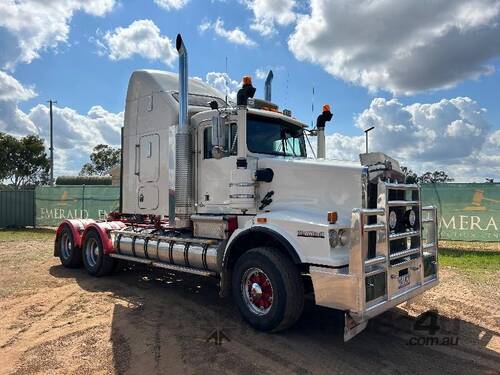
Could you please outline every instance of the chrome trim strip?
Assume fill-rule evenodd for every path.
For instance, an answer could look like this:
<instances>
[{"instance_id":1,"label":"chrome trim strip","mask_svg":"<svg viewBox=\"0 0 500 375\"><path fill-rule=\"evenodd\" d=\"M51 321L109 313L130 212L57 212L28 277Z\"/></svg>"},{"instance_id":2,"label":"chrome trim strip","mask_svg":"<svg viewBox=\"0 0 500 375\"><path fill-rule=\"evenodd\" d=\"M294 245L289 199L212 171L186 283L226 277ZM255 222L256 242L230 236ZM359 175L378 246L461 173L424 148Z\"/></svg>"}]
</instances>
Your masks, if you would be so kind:
<instances>
[{"instance_id":1,"label":"chrome trim strip","mask_svg":"<svg viewBox=\"0 0 500 375\"><path fill-rule=\"evenodd\" d=\"M387 203L389 207L400 206L417 206L421 203L417 201L409 201L399 200L395 200L393 201L388 201Z\"/></svg>"},{"instance_id":2,"label":"chrome trim strip","mask_svg":"<svg viewBox=\"0 0 500 375\"><path fill-rule=\"evenodd\" d=\"M398 252L394 253L390 255L390 260L398 259L404 257L420 253L420 248L415 248L411 249L405 250Z\"/></svg>"},{"instance_id":3,"label":"chrome trim strip","mask_svg":"<svg viewBox=\"0 0 500 375\"><path fill-rule=\"evenodd\" d=\"M380 273L386 272L385 268L380 268L376 269L365 274L365 278L376 275Z\"/></svg>"},{"instance_id":4,"label":"chrome trim strip","mask_svg":"<svg viewBox=\"0 0 500 375\"><path fill-rule=\"evenodd\" d=\"M365 224L363 228L364 232L377 231L386 229L384 224Z\"/></svg>"},{"instance_id":5,"label":"chrome trim strip","mask_svg":"<svg viewBox=\"0 0 500 375\"><path fill-rule=\"evenodd\" d=\"M402 239L402 238L418 236L421 233L418 231L411 231L407 232L391 234L389 235L389 239L390 241L395 240Z\"/></svg>"},{"instance_id":6,"label":"chrome trim strip","mask_svg":"<svg viewBox=\"0 0 500 375\"><path fill-rule=\"evenodd\" d=\"M110 254L111 257L123 260L129 261L146 264L150 265L154 267L163 268L171 270L189 273L207 277L210 276L214 276L217 274L214 272L212 272L195 269L182 266L169 264L160 262L157 262L145 259L121 255L112 253L114 254Z\"/></svg>"},{"instance_id":7,"label":"chrome trim strip","mask_svg":"<svg viewBox=\"0 0 500 375\"><path fill-rule=\"evenodd\" d=\"M418 190L419 188L419 186L415 184L402 184L386 183L385 185L387 189L398 190Z\"/></svg>"},{"instance_id":8,"label":"chrome trim strip","mask_svg":"<svg viewBox=\"0 0 500 375\"><path fill-rule=\"evenodd\" d=\"M384 256L378 256L367 260L365 260L364 265L365 263L365 267L367 267L382 263L386 262L386 257Z\"/></svg>"},{"instance_id":9,"label":"chrome trim strip","mask_svg":"<svg viewBox=\"0 0 500 375\"><path fill-rule=\"evenodd\" d=\"M376 209L363 209L359 210L360 213L365 216L376 215L380 216L381 215L385 215L385 210L382 208L378 208Z\"/></svg>"}]
</instances>

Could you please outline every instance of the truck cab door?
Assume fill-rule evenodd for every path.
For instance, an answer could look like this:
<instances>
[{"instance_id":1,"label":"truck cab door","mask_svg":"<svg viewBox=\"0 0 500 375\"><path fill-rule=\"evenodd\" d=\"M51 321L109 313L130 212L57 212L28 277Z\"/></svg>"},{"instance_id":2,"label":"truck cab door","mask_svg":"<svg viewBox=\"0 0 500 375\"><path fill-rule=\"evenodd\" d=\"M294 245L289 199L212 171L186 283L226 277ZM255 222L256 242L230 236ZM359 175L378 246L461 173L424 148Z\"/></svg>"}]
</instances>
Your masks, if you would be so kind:
<instances>
[{"instance_id":1,"label":"truck cab door","mask_svg":"<svg viewBox=\"0 0 500 375\"><path fill-rule=\"evenodd\" d=\"M197 187L196 191L197 213L232 213L232 209L229 206L229 186L230 174L236 163L236 155L237 151L235 139L236 135L236 124L227 125L226 130L226 155L220 159L213 158L212 153L211 122L204 122L197 129L197 171L196 175Z\"/></svg>"},{"instance_id":2,"label":"truck cab door","mask_svg":"<svg viewBox=\"0 0 500 375\"><path fill-rule=\"evenodd\" d=\"M158 182L160 161L159 156L160 153L159 134L148 134L140 137L139 142L136 146L136 173L138 177L139 186L138 191L138 207L141 209L157 209L159 200Z\"/></svg>"}]
</instances>

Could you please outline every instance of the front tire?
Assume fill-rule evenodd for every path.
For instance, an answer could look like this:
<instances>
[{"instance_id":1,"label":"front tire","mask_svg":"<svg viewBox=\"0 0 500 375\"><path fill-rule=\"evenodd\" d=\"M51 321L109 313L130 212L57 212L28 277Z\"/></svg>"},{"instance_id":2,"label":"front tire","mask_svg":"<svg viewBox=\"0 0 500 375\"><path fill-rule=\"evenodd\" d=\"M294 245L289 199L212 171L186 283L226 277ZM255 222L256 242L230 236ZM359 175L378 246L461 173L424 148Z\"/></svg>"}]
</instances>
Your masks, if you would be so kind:
<instances>
[{"instance_id":1,"label":"front tire","mask_svg":"<svg viewBox=\"0 0 500 375\"><path fill-rule=\"evenodd\" d=\"M62 230L59 237L57 245L58 245L58 251L60 260L62 265L67 268L79 268L82 264L82 256L81 249L75 246L75 243L72 231L66 224Z\"/></svg>"},{"instance_id":2,"label":"front tire","mask_svg":"<svg viewBox=\"0 0 500 375\"><path fill-rule=\"evenodd\" d=\"M97 231L91 230L85 237L84 243L82 247L82 255L84 267L90 275L97 276L102 276L109 275L114 269L116 261L104 252L102 241Z\"/></svg>"},{"instance_id":3,"label":"front tire","mask_svg":"<svg viewBox=\"0 0 500 375\"><path fill-rule=\"evenodd\" d=\"M286 257L273 248L259 247L244 253L237 261L233 272L232 285L233 298L245 320L253 327L259 330L276 332L289 328L300 318L304 304L304 289L298 268Z\"/></svg>"}]
</instances>

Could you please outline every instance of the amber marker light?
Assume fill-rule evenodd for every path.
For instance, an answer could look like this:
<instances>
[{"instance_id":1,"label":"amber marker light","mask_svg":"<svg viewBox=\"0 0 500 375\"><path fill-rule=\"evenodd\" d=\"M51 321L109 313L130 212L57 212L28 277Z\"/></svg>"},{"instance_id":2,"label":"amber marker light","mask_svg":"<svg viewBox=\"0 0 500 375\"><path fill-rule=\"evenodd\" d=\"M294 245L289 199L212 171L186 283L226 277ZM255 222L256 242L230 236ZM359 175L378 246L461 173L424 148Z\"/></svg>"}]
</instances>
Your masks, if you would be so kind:
<instances>
[{"instance_id":1,"label":"amber marker light","mask_svg":"<svg viewBox=\"0 0 500 375\"><path fill-rule=\"evenodd\" d=\"M338 217L337 212L333 211L329 212L328 211L327 218L328 222L331 224L335 224L337 221Z\"/></svg>"},{"instance_id":2,"label":"amber marker light","mask_svg":"<svg viewBox=\"0 0 500 375\"><path fill-rule=\"evenodd\" d=\"M263 224L267 223L267 218L263 217L260 217L256 219L256 222L259 224Z\"/></svg>"}]
</instances>

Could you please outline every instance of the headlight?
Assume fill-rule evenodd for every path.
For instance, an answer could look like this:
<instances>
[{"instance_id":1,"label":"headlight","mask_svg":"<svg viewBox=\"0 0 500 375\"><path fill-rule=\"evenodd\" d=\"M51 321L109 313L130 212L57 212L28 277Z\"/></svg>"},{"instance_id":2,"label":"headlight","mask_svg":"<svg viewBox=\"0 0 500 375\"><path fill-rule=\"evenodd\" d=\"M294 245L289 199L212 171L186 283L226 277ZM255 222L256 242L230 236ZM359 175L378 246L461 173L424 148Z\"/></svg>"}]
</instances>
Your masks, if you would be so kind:
<instances>
[{"instance_id":1,"label":"headlight","mask_svg":"<svg viewBox=\"0 0 500 375\"><path fill-rule=\"evenodd\" d=\"M412 209L411 209L405 212L405 220L408 225L413 228L415 226L416 222L416 214L414 210Z\"/></svg>"},{"instance_id":2,"label":"headlight","mask_svg":"<svg viewBox=\"0 0 500 375\"><path fill-rule=\"evenodd\" d=\"M335 230L330 230L329 233L329 238L330 246L333 248L339 245L339 235L337 231Z\"/></svg>"},{"instance_id":3,"label":"headlight","mask_svg":"<svg viewBox=\"0 0 500 375\"><path fill-rule=\"evenodd\" d=\"M394 230L396 228L397 222L397 215L395 211L390 211L389 218L389 225L390 229Z\"/></svg>"},{"instance_id":4,"label":"headlight","mask_svg":"<svg viewBox=\"0 0 500 375\"><path fill-rule=\"evenodd\" d=\"M349 244L350 238L350 230L348 229L340 229L338 233L339 237L339 241L341 246L346 246Z\"/></svg>"}]
</instances>

